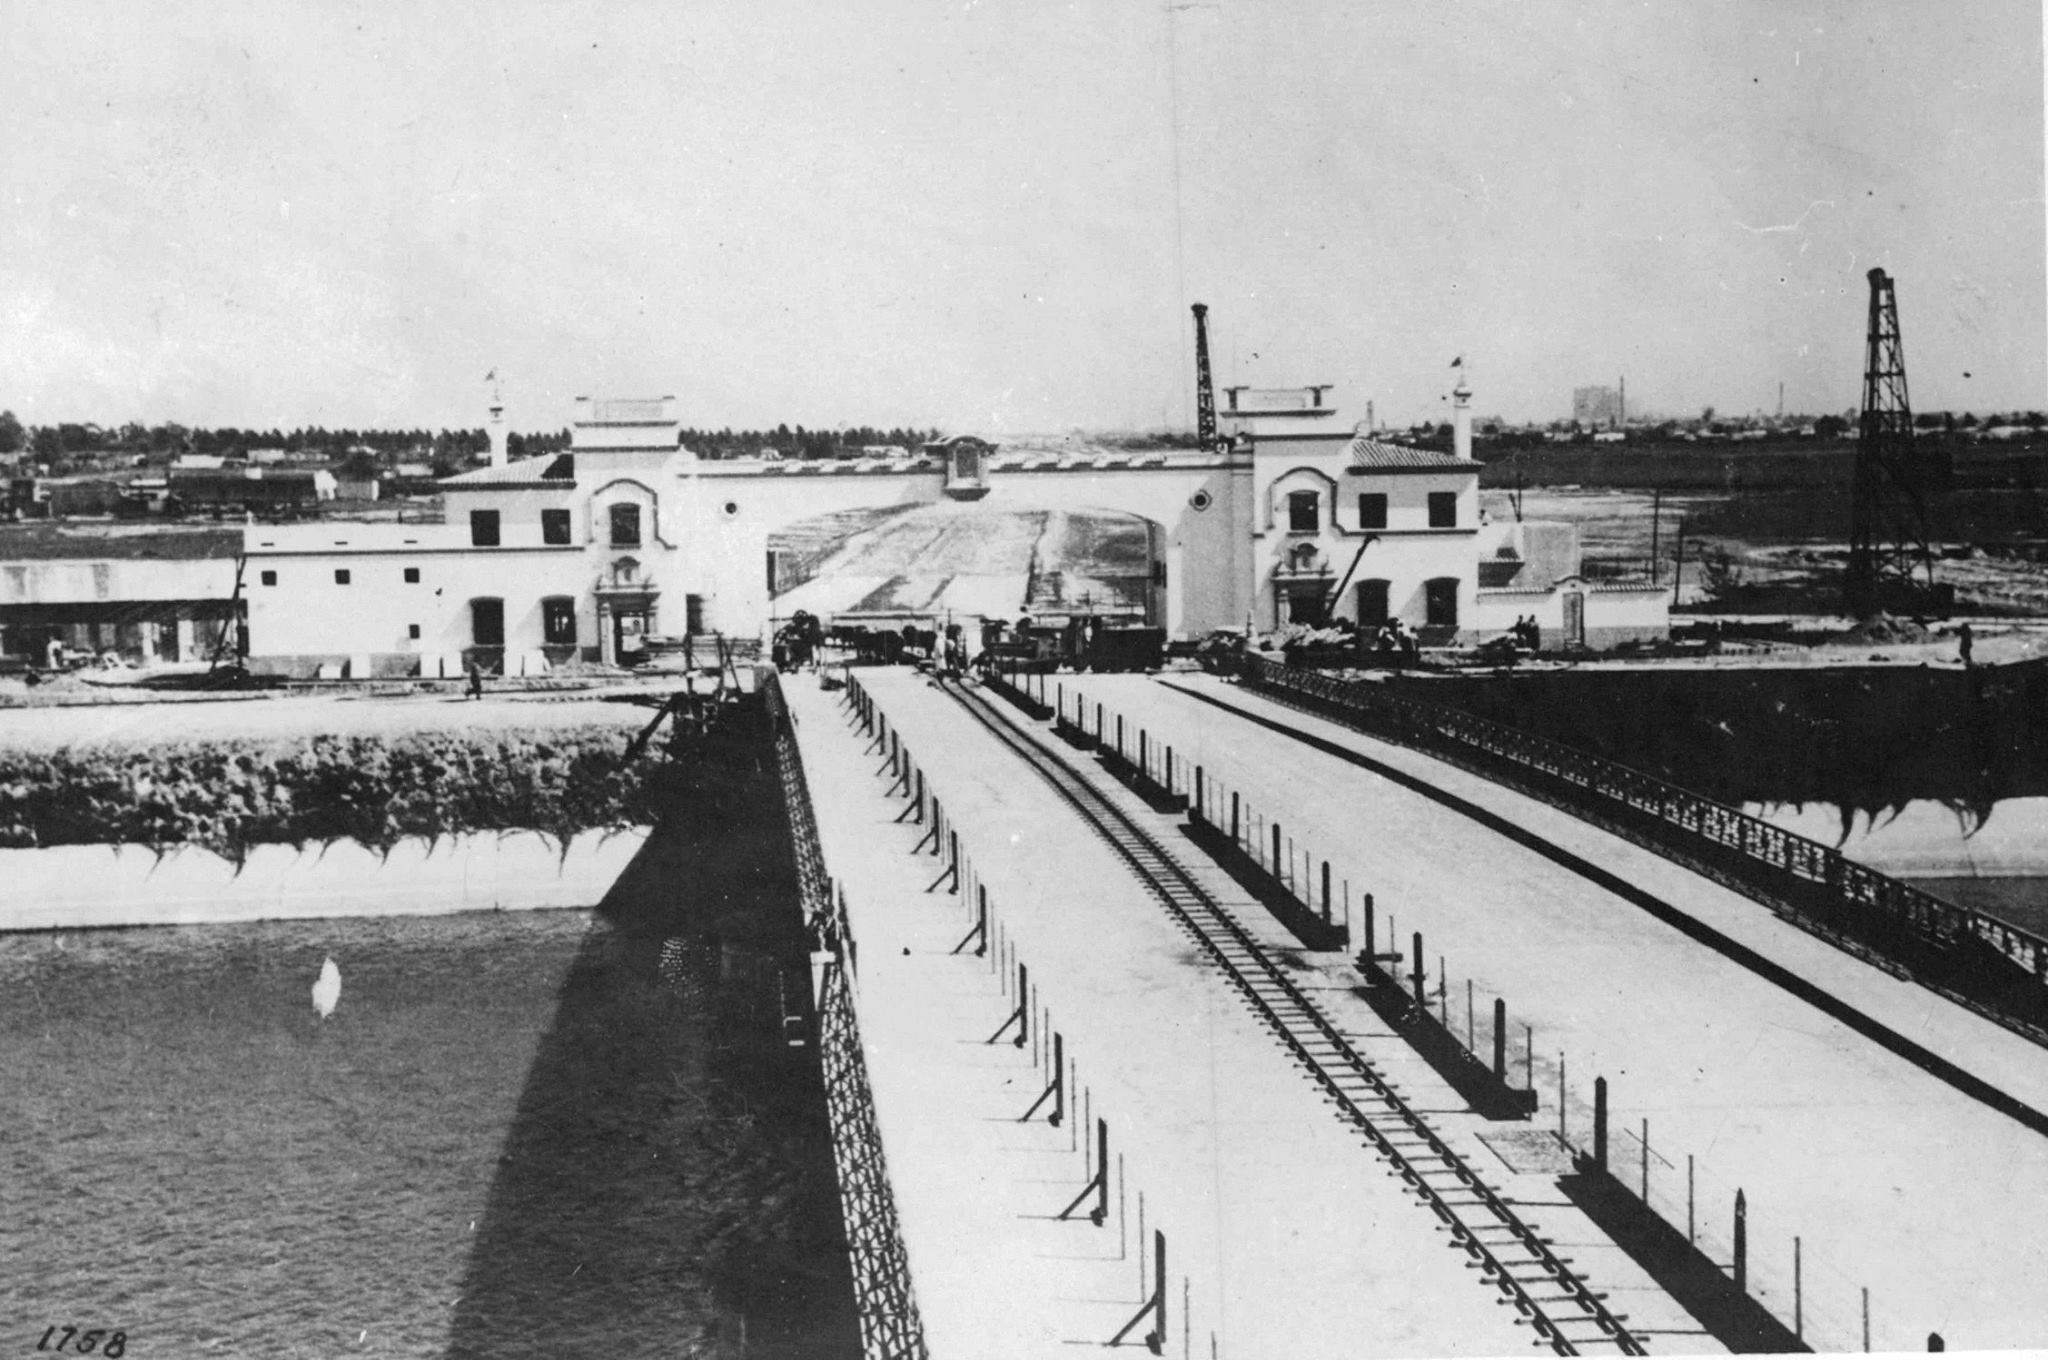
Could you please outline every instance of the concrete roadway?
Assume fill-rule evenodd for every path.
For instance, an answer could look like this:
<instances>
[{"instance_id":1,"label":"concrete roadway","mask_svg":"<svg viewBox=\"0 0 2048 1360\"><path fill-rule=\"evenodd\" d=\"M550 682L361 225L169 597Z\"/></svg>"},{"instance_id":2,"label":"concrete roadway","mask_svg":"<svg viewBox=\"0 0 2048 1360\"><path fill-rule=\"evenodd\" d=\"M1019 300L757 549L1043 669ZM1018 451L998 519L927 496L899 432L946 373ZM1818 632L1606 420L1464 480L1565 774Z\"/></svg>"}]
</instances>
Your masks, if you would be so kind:
<instances>
[{"instance_id":1,"label":"concrete roadway","mask_svg":"<svg viewBox=\"0 0 2048 1360\"><path fill-rule=\"evenodd\" d=\"M1589 1100L1594 1075L1610 1079L1617 1169L1633 1178L1641 1148L1619 1132L1650 1120L1653 1194L1683 1222L1686 1155L1696 1158L1700 1227L1707 1240L1725 1244L1733 1187L1747 1191L1752 1282L1789 1316L1794 1236L1801 1238L1806 1335L1827 1350L1860 1347L1861 1287L1868 1287L1872 1347L1913 1351L1938 1331L1951 1349L2047 1346L2048 1141L2032 1130L1551 858L1416 791L1202 701L1177 685L1324 738L1462 797L1634 884L1781 963L1878 1022L2040 1110L2048 1111L2048 1052L1968 1011L1835 950L1744 898L1567 814L1436 761L1256 697L1208 677L1062 677L1070 702L1078 690L1149 734L1230 787L1360 890L1370 888L1401 934L1423 930L1431 969L1447 955L1454 1019L1463 1017L1465 979L1474 980L1482 1017L1495 993L1507 997L1518 1057L1521 1022L1534 1024L1540 1124L1554 1125L1560 1053L1576 1100ZM1588 1111L1575 1104L1568 1117L1583 1131Z\"/></svg>"},{"instance_id":2,"label":"concrete roadway","mask_svg":"<svg viewBox=\"0 0 2048 1360\"><path fill-rule=\"evenodd\" d=\"M1168 1354L1234 1356L1530 1354L1533 1337L1363 1142L1110 849L949 698L913 672L858 672L925 769L969 859L968 894L928 890L940 862L909 853L924 829L892 821L900 809L832 695L800 676L787 685L831 870L845 884L861 962L860 1009L881 1129L933 1355L1048 1355L1101 1341L1138 1303L1136 1213L1169 1234L1174 1320ZM1077 1156L1043 1125L1014 1123L1044 1078L1029 1056L983 1044L1010 1005L983 963L947 952L968 926L974 886L987 887L1002 951L1028 964L1036 996L1062 1034L1090 1110L1110 1121L1114 1157L1124 1169L1109 1230L1046 1221L1083 1183ZM1516 1175L1493 1159L1490 1176L1663 1353L1719 1349L1538 1175ZM1344 1025L1475 1162L1491 1156L1474 1135L1488 1130L1337 980L1322 995L1350 1008ZM1284 939L1228 881L1210 870L1203 877L1269 940ZM1201 863L1164 818L1144 812L1191 866Z\"/></svg>"}]
</instances>

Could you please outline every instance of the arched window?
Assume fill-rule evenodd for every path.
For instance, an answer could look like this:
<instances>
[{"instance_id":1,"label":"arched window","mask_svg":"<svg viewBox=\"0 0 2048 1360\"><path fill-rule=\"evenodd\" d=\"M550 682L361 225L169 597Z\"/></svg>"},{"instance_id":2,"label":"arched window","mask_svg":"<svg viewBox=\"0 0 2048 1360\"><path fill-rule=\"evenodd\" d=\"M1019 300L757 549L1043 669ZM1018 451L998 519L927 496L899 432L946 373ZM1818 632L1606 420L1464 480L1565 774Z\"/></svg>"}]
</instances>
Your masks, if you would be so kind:
<instances>
[{"instance_id":1,"label":"arched window","mask_svg":"<svg viewBox=\"0 0 2048 1360\"><path fill-rule=\"evenodd\" d=\"M543 640L547 646L574 646L577 641L577 615L575 598L567 596L552 596L542 598Z\"/></svg>"}]
</instances>

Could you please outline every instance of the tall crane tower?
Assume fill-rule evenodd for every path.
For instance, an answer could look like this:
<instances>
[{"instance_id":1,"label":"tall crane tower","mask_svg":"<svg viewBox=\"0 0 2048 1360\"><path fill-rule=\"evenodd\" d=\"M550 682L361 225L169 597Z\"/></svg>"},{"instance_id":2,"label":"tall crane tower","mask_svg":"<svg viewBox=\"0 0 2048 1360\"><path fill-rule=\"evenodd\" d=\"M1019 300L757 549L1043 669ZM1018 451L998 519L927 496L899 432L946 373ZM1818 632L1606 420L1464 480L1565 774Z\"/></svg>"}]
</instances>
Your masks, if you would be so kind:
<instances>
[{"instance_id":1,"label":"tall crane tower","mask_svg":"<svg viewBox=\"0 0 2048 1360\"><path fill-rule=\"evenodd\" d=\"M1941 457L1916 452L1893 282L1881 267L1869 271L1870 290L1868 336L1863 401L1853 480L1853 502L1845 596L1848 612L1859 619L1884 608L1929 609L1942 603L1933 580L1933 555L1929 541L1927 497L1947 483Z\"/></svg>"},{"instance_id":2,"label":"tall crane tower","mask_svg":"<svg viewBox=\"0 0 2048 1360\"><path fill-rule=\"evenodd\" d=\"M1197 439L1202 448L1209 449L1217 443L1217 425L1206 326L1207 306L1198 302L1192 305L1196 336L1197 398Z\"/></svg>"}]
</instances>

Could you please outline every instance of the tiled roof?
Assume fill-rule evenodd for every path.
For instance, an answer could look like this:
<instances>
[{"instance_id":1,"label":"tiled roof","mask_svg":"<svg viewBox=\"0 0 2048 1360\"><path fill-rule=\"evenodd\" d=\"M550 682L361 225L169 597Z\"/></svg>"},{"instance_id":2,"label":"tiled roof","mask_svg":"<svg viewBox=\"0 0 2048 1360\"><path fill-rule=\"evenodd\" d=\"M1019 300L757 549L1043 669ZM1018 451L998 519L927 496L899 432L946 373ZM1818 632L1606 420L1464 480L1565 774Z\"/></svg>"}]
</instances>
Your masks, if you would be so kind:
<instances>
[{"instance_id":1,"label":"tiled roof","mask_svg":"<svg viewBox=\"0 0 2048 1360\"><path fill-rule=\"evenodd\" d=\"M1387 443L1360 434L1349 446L1350 466L1359 469L1477 470L1479 464L1475 461L1459 459L1452 454Z\"/></svg>"},{"instance_id":2,"label":"tiled roof","mask_svg":"<svg viewBox=\"0 0 2048 1360\"><path fill-rule=\"evenodd\" d=\"M441 484L460 486L483 484L494 486L529 483L542 486L544 472L555 462L555 455L551 455L522 459L500 466L487 465L441 479Z\"/></svg>"}]
</instances>

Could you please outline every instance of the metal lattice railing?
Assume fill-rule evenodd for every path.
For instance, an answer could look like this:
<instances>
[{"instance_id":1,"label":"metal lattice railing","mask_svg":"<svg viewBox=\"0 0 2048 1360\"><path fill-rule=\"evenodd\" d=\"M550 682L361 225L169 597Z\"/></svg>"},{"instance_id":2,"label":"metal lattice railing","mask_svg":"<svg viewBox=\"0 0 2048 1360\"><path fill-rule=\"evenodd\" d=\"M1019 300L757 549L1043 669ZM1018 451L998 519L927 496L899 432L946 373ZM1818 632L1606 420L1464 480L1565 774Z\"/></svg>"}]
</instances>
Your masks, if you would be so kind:
<instances>
[{"instance_id":1,"label":"metal lattice railing","mask_svg":"<svg viewBox=\"0 0 2048 1360\"><path fill-rule=\"evenodd\" d=\"M868 1079L850 971L851 942L841 903L834 894L792 725L777 679L771 674L762 685L790 829L803 909L816 951L831 956L822 965L817 1004L821 1065L864 1355L871 1360L924 1360L927 1354Z\"/></svg>"},{"instance_id":2,"label":"metal lattice railing","mask_svg":"<svg viewBox=\"0 0 2048 1360\"><path fill-rule=\"evenodd\" d=\"M836 962L825 968L819 1019L824 1085L833 1131L833 1145L864 1351L869 1360L922 1360L927 1355L920 1318L912 1292L908 1261L897 1217L863 1055L856 1011L846 970Z\"/></svg>"},{"instance_id":3,"label":"metal lattice railing","mask_svg":"<svg viewBox=\"0 0 2048 1360\"><path fill-rule=\"evenodd\" d=\"M1391 693L1382 685L1338 678L1247 657L1241 672L1246 683L1370 733L1533 785L1573 810L1609 820L1727 880L1758 892L1824 933L1853 941L2001 1017L2037 1028L2048 1020L2048 940L2002 921L1959 907L1848 859L1818 842L1613 761L1450 707Z\"/></svg>"}]
</instances>

